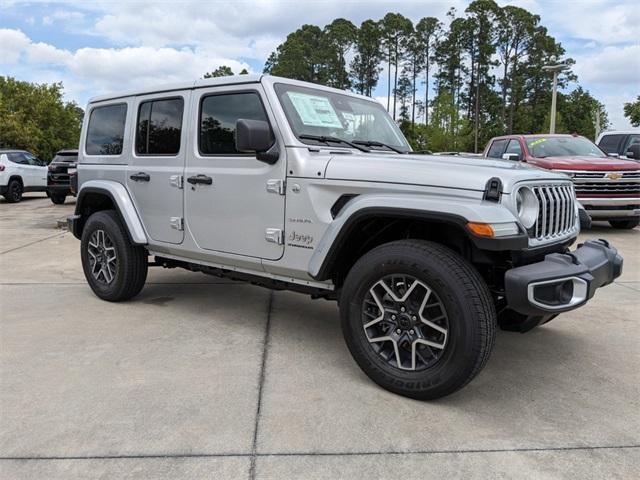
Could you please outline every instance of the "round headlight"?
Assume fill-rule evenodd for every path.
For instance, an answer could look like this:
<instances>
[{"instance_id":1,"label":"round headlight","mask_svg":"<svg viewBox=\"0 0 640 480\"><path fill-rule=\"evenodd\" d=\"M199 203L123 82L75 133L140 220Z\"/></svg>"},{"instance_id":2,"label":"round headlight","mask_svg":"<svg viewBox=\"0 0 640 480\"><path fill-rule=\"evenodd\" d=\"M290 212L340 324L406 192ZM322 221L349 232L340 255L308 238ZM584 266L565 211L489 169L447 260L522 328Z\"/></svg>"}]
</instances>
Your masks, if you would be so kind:
<instances>
[{"instance_id":1,"label":"round headlight","mask_svg":"<svg viewBox=\"0 0 640 480\"><path fill-rule=\"evenodd\" d=\"M531 228L535 223L538 217L539 209L538 201L535 195L531 189L527 187L521 187L516 194L516 204L518 217L523 226L527 229Z\"/></svg>"}]
</instances>

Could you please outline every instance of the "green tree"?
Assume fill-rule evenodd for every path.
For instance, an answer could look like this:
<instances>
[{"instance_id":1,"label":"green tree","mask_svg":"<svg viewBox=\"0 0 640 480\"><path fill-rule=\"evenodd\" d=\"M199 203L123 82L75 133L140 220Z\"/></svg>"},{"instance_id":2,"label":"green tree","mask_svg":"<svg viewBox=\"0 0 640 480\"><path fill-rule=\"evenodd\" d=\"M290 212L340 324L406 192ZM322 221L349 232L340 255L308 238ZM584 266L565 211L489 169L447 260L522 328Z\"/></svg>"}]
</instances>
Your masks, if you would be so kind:
<instances>
[{"instance_id":1,"label":"green tree","mask_svg":"<svg viewBox=\"0 0 640 480\"><path fill-rule=\"evenodd\" d=\"M635 102L631 102L625 103L623 108L624 114L629 120L632 126L636 127L640 127L640 94Z\"/></svg>"},{"instance_id":2,"label":"green tree","mask_svg":"<svg viewBox=\"0 0 640 480\"><path fill-rule=\"evenodd\" d=\"M351 71L352 84L356 91L365 95L371 96L379 78L381 57L381 48L380 44L381 36L381 31L378 23L371 20L366 20L361 25L357 33L357 38L355 47L356 53L350 65Z\"/></svg>"},{"instance_id":3,"label":"green tree","mask_svg":"<svg viewBox=\"0 0 640 480\"><path fill-rule=\"evenodd\" d=\"M397 13L387 13L381 22L384 36L383 42L386 52L386 58L389 70L388 75L388 86L387 111L390 107L390 102L391 92L393 92L393 107L392 111L394 120L396 117L396 92L398 81L398 66L402 59L403 52L402 48L407 38L411 33L413 29L413 25L409 19ZM394 66L394 79L393 84L391 84L391 66Z\"/></svg>"},{"instance_id":4,"label":"green tree","mask_svg":"<svg viewBox=\"0 0 640 480\"><path fill-rule=\"evenodd\" d=\"M429 115L428 111L429 103L430 71L430 66L434 63L433 54L442 31L442 24L435 17L424 17L416 23L415 33L417 40L417 47L422 48L423 52L422 64L424 69L425 75L424 86L425 84L424 111L424 121L425 125L429 123Z\"/></svg>"},{"instance_id":5,"label":"green tree","mask_svg":"<svg viewBox=\"0 0 640 480\"><path fill-rule=\"evenodd\" d=\"M325 37L324 41L328 48L329 53L328 64L328 78L327 84L336 88L342 89L346 89L350 88L351 84L347 70L346 57L356 41L358 34L358 29L349 21L342 18L338 18L325 27L324 32Z\"/></svg>"},{"instance_id":6,"label":"green tree","mask_svg":"<svg viewBox=\"0 0 640 480\"><path fill-rule=\"evenodd\" d=\"M221 65L221 66L215 69L214 71L205 73L204 76L205 79L226 76L231 76L235 75L231 68L225 65ZM243 72L248 73L244 69Z\"/></svg>"},{"instance_id":7,"label":"green tree","mask_svg":"<svg viewBox=\"0 0 640 480\"><path fill-rule=\"evenodd\" d=\"M568 133L577 133L591 139L595 140L596 135L595 124L595 115L596 111L600 112L600 125L602 129L606 129L609 123L607 114L602 103L595 99L589 92L579 86L567 95L560 95L558 99L558 111L562 118L562 128L556 131ZM548 123L544 126L548 128Z\"/></svg>"},{"instance_id":8,"label":"green tree","mask_svg":"<svg viewBox=\"0 0 640 480\"><path fill-rule=\"evenodd\" d=\"M327 47L324 33L319 27L312 25L304 25L299 29L288 35L286 39L269 57L265 65L264 72L274 75L316 83L325 84L328 78L328 68Z\"/></svg>"},{"instance_id":9,"label":"green tree","mask_svg":"<svg viewBox=\"0 0 640 480\"><path fill-rule=\"evenodd\" d=\"M18 148L31 151L43 160L50 161L57 151L65 148L74 149L78 148L83 112L74 102L64 102L63 97L63 83L45 84L34 84L9 77L0 76L0 148Z\"/></svg>"}]
</instances>

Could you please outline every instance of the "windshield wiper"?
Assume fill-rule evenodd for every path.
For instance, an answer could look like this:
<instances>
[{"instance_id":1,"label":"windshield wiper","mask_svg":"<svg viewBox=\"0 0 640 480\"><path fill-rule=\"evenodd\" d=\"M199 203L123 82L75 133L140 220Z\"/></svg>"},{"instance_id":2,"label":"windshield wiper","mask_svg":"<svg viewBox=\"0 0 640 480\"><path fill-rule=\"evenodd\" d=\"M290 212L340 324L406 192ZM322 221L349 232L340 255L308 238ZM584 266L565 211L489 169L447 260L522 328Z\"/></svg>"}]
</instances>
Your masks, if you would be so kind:
<instances>
[{"instance_id":1,"label":"windshield wiper","mask_svg":"<svg viewBox=\"0 0 640 480\"><path fill-rule=\"evenodd\" d=\"M407 154L408 152L397 148L388 144L376 141L362 140L354 140L353 143L355 144L364 145L370 147L385 147L397 153L402 154Z\"/></svg>"},{"instance_id":2,"label":"windshield wiper","mask_svg":"<svg viewBox=\"0 0 640 480\"><path fill-rule=\"evenodd\" d=\"M370 152L370 150L361 146L346 140L335 137L329 136L314 135L306 134L302 134L297 138L304 139L313 140L324 143L328 144L329 143L342 143L357 149L364 152Z\"/></svg>"}]
</instances>

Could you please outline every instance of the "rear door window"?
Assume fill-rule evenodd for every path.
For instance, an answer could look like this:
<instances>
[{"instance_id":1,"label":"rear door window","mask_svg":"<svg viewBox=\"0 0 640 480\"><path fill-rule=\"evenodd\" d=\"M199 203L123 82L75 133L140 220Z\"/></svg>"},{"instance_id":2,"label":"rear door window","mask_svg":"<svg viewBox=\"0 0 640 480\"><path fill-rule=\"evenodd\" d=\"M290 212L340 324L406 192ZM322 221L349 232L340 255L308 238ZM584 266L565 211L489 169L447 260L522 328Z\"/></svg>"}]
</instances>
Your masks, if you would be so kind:
<instances>
[{"instance_id":1,"label":"rear door window","mask_svg":"<svg viewBox=\"0 0 640 480\"><path fill-rule=\"evenodd\" d=\"M502 154L504 151L506 144L508 140L506 139L500 139L494 141L491 146L487 154L487 157L494 158L502 158Z\"/></svg>"},{"instance_id":2,"label":"rear door window","mask_svg":"<svg viewBox=\"0 0 640 480\"><path fill-rule=\"evenodd\" d=\"M116 104L104 106L96 107L91 111L87 132L86 143L85 147L87 155L120 155L122 152L125 127L127 108L127 104Z\"/></svg>"},{"instance_id":3,"label":"rear door window","mask_svg":"<svg viewBox=\"0 0 640 480\"><path fill-rule=\"evenodd\" d=\"M184 105L183 98L173 98L141 102L139 109L136 134L136 153L142 155L175 155L179 153Z\"/></svg>"}]
</instances>

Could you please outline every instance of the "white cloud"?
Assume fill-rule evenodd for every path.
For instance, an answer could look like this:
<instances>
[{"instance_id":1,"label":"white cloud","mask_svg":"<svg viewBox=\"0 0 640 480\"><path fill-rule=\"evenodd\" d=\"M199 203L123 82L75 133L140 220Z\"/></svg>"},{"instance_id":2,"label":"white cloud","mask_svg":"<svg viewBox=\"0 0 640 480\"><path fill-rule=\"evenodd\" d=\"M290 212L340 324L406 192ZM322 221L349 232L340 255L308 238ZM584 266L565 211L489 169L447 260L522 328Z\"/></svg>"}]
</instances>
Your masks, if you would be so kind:
<instances>
[{"instance_id":1,"label":"white cloud","mask_svg":"<svg viewBox=\"0 0 640 480\"><path fill-rule=\"evenodd\" d=\"M606 47L598 52L594 52L589 55L580 56L576 57L576 63L574 70L578 75L580 81L590 84L597 83L612 85L630 85L640 89L640 44L619 47L612 46Z\"/></svg>"},{"instance_id":2,"label":"white cloud","mask_svg":"<svg viewBox=\"0 0 640 480\"><path fill-rule=\"evenodd\" d=\"M18 30L6 29L0 29L0 64L9 64L16 63L19 59L22 52L30 43L29 38L22 32Z\"/></svg>"},{"instance_id":3,"label":"white cloud","mask_svg":"<svg viewBox=\"0 0 640 480\"><path fill-rule=\"evenodd\" d=\"M71 82L73 91L77 92L80 96L73 98L82 104L86 101L85 92L89 91L91 95L137 87L193 80L202 77L205 72L213 70L222 64L227 65L237 72L245 68L250 70L249 65L234 59L212 55L200 49L185 48L181 49L146 47L104 48L82 48L74 52L57 48L45 43L33 43L23 32L16 30L0 29L0 64L4 64L9 69L24 74L28 71L27 80L40 82L64 80L67 90ZM25 58L26 62L20 62L20 58Z\"/></svg>"}]
</instances>

